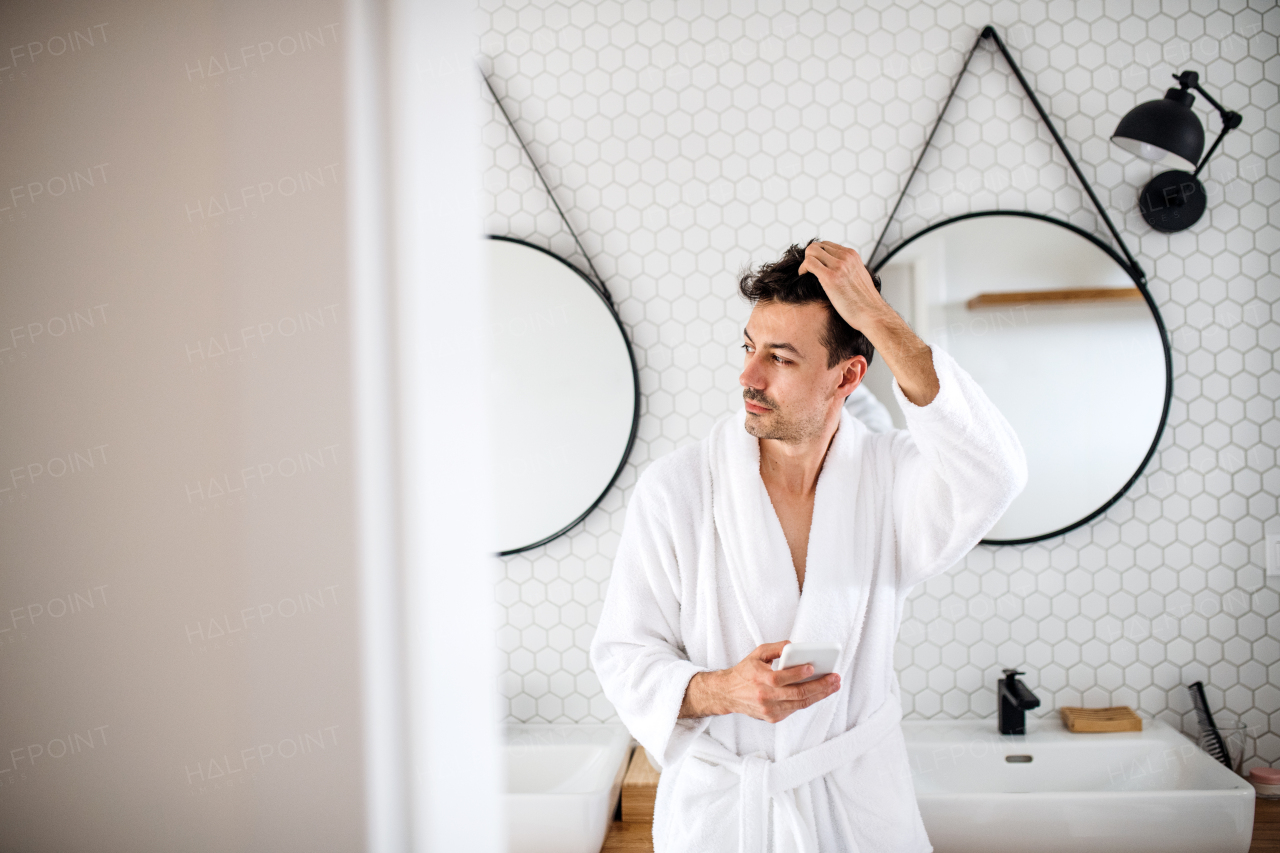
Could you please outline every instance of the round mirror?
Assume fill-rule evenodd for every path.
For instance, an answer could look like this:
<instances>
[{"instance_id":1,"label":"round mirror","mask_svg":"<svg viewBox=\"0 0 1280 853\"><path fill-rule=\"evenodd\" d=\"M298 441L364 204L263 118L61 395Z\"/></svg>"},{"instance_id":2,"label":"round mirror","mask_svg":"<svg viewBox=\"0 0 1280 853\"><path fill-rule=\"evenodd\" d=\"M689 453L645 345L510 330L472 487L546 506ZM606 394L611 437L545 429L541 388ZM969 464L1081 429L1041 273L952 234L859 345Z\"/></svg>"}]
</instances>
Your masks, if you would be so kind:
<instances>
[{"instance_id":1,"label":"round mirror","mask_svg":"<svg viewBox=\"0 0 1280 853\"><path fill-rule=\"evenodd\" d=\"M1131 486L1153 453L1168 415L1173 371L1166 332L1154 302L1107 245L1073 225L1037 214L994 211L964 215L929 227L894 249L875 268L882 278L883 296L927 343L940 345L974 378L1015 429L1028 457L1028 485L982 542L993 544L1019 544L1059 535L1098 516ZM892 376L878 359L865 380L882 400L888 398ZM906 426L900 412L893 413L897 427Z\"/></svg>"},{"instance_id":2,"label":"round mirror","mask_svg":"<svg viewBox=\"0 0 1280 853\"><path fill-rule=\"evenodd\" d=\"M639 381L632 351L616 311L585 275L561 257L520 240L493 236L485 241L490 289L490 399L497 541L495 550L504 556L537 547L568 531L594 509L618 476L634 442L639 416Z\"/></svg>"}]
</instances>

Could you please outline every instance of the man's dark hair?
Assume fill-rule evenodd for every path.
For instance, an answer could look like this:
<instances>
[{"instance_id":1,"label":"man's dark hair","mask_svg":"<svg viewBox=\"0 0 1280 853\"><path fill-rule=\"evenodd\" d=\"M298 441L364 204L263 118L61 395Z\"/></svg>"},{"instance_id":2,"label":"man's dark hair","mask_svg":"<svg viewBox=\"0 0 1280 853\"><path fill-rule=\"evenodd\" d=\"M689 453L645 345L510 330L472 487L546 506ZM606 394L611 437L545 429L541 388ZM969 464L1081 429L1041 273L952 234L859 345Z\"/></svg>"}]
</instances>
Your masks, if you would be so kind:
<instances>
[{"instance_id":1,"label":"man's dark hair","mask_svg":"<svg viewBox=\"0 0 1280 853\"><path fill-rule=\"evenodd\" d=\"M841 361L861 354L870 366L874 352L872 344L860 331L851 327L835 309L818 279L813 273L796 274L805 258L805 248L793 243L777 262L763 264L753 273L749 268L740 273L738 288L741 295L754 305L758 302L772 302L798 305L818 302L826 306L828 316L827 325L820 339L828 351L828 368L832 368ZM876 273L870 272L877 293L881 291L881 281ZM818 239L814 238L807 243L806 247Z\"/></svg>"}]
</instances>

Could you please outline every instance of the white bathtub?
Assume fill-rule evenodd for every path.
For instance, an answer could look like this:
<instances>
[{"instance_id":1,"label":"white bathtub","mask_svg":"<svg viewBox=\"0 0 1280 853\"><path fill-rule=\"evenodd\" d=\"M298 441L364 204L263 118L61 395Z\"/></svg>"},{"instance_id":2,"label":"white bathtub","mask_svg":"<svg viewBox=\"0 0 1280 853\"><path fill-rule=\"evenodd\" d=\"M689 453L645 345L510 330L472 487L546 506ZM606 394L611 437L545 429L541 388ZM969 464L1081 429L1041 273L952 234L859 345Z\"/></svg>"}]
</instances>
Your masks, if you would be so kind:
<instances>
[{"instance_id":1,"label":"white bathtub","mask_svg":"<svg viewBox=\"0 0 1280 853\"><path fill-rule=\"evenodd\" d=\"M629 732L622 725L556 724L507 724L505 748L508 789L505 797L511 853L598 853L606 835L618 800L632 741Z\"/></svg>"}]
</instances>

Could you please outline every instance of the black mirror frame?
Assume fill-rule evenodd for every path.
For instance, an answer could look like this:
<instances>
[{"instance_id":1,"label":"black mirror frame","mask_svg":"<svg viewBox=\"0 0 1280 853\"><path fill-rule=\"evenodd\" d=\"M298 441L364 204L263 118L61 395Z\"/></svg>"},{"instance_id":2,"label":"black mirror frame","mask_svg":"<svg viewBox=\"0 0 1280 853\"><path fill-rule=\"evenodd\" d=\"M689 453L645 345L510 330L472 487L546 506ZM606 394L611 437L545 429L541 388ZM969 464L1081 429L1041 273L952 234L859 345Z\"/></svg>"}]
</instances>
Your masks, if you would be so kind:
<instances>
[{"instance_id":1,"label":"black mirror frame","mask_svg":"<svg viewBox=\"0 0 1280 853\"><path fill-rule=\"evenodd\" d=\"M626 447L616 468L605 487L584 511L572 521L557 531L533 543L516 548L497 552L497 556L504 557L528 551L546 544L564 535L586 519L600 504L621 475L634 446L638 433L641 405L640 383L637 363L631 341L613 303L595 282L580 269L563 257L549 250L517 238L492 234L487 234L486 238L514 243L529 247L550 256L567 267L580 277L584 283L602 302L617 326L627 351L631 367L633 387L633 417Z\"/></svg>"},{"instance_id":2,"label":"black mirror frame","mask_svg":"<svg viewBox=\"0 0 1280 853\"><path fill-rule=\"evenodd\" d=\"M1088 240L1107 254L1125 271L1142 295L1156 323L1164 353L1166 383L1163 406L1157 430L1146 454L1132 475L1112 497L1095 510L1077 521L1053 531L1035 536L1016 539L982 539L979 544L998 545L1021 545L1056 537L1086 524L1099 516L1119 500L1135 483L1153 456L1164 433L1171 405L1173 378L1171 347L1167 331L1159 310L1147 287L1145 277L1140 278L1117 252L1097 237L1070 223L1047 215L1024 211L1006 210L991 210L962 214L931 225L916 233L898 245L872 267L877 274L895 255L924 235L961 220L996 215L1009 215L1041 220L1063 227Z\"/></svg>"}]
</instances>

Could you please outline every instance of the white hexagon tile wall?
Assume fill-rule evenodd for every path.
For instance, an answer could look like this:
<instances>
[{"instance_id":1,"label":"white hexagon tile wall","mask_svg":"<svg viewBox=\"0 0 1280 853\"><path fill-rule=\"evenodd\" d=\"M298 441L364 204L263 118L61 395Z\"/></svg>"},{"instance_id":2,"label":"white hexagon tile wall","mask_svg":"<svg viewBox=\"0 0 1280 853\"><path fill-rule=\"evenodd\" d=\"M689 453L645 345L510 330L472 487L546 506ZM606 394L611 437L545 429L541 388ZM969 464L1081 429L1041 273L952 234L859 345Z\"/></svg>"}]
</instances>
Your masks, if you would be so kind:
<instances>
[{"instance_id":1,"label":"white hexagon tile wall","mask_svg":"<svg viewBox=\"0 0 1280 853\"><path fill-rule=\"evenodd\" d=\"M870 252L979 30L994 24L1146 272L1171 336L1175 379L1169 420L1156 454L1133 488L1094 522L1050 540L1019 546L978 546L956 567L911 593L897 647L898 672L909 718L992 717L1000 666L1023 666L1046 714L1061 706L1126 704L1193 732L1196 723L1184 684L1205 680L1211 705L1250 725L1248 765L1280 761L1280 579L1264 577L1264 532L1279 533L1280 200L1279 10L1272 1L1071 0L946 3L620 2L489 2L481 2L482 63L617 301L640 363L643 407L636 447L618 483L578 529L546 546L508 558L495 594L507 614L498 641L508 663L501 683L512 721L593 722L617 719L589 667L587 656L632 486L648 462L706 435L713 422L740 404L738 336L748 310L735 293L735 272L816 235ZM998 207L1052 213L1110 241L1077 181L995 46L983 44L887 236L887 246L948 215ZM1245 118L1207 167L1210 210L1193 228L1170 236L1151 230L1136 212L1136 194L1154 172L1108 142L1120 117L1139 102L1159 97L1182 68L1198 69L1212 94ZM585 264L496 107L484 126L486 232L523 238ZM1209 134L1219 120L1203 112Z\"/></svg>"}]
</instances>

